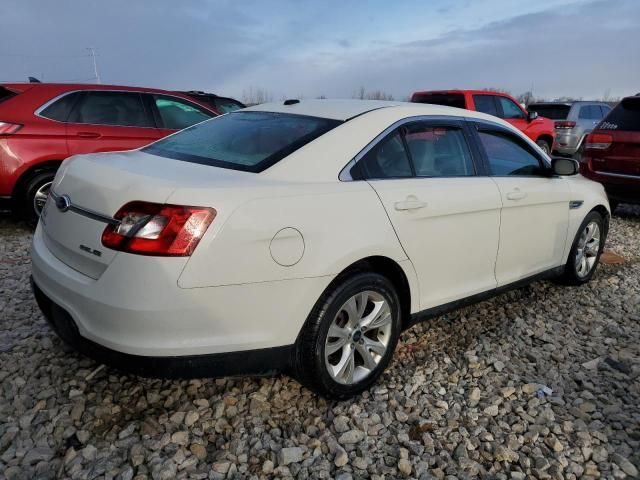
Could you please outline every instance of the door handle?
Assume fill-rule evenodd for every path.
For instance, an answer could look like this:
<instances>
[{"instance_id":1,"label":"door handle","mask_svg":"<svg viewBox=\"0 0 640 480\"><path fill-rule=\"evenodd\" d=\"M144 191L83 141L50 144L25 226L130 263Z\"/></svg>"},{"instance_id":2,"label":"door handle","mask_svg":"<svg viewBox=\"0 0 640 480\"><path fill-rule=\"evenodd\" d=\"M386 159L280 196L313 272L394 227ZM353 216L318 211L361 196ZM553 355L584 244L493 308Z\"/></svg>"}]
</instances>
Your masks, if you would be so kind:
<instances>
[{"instance_id":1,"label":"door handle","mask_svg":"<svg viewBox=\"0 0 640 480\"><path fill-rule=\"evenodd\" d=\"M410 195L403 201L396 202L394 205L395 209L399 211L410 210L414 210L426 207L427 203L420 200L414 195Z\"/></svg>"},{"instance_id":2,"label":"door handle","mask_svg":"<svg viewBox=\"0 0 640 480\"><path fill-rule=\"evenodd\" d=\"M523 192L518 188L515 188L515 189L507 193L506 196L507 199L516 201L519 200L524 199L527 195L527 193Z\"/></svg>"},{"instance_id":3,"label":"door handle","mask_svg":"<svg viewBox=\"0 0 640 480\"><path fill-rule=\"evenodd\" d=\"M98 138L102 135L100 133L96 132L78 132L77 135L78 137L85 138Z\"/></svg>"}]
</instances>

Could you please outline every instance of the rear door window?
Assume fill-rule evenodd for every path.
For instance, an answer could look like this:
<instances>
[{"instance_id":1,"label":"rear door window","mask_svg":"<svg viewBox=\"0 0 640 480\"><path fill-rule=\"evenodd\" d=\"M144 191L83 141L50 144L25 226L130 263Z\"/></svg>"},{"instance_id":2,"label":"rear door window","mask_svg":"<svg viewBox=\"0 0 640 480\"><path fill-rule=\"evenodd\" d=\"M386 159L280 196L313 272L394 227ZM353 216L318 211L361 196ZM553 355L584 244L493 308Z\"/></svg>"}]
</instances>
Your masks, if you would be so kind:
<instances>
[{"instance_id":1,"label":"rear door window","mask_svg":"<svg viewBox=\"0 0 640 480\"><path fill-rule=\"evenodd\" d=\"M495 96L491 95L474 95L473 98L476 110L480 112L495 116L499 116L498 109L495 100Z\"/></svg>"},{"instance_id":2,"label":"rear door window","mask_svg":"<svg viewBox=\"0 0 640 480\"><path fill-rule=\"evenodd\" d=\"M154 124L151 117L144 107L141 95L136 92L102 91L86 91L79 100L68 120L74 123L101 125L137 127L153 127Z\"/></svg>"},{"instance_id":3,"label":"rear door window","mask_svg":"<svg viewBox=\"0 0 640 480\"><path fill-rule=\"evenodd\" d=\"M449 94L431 93L433 94L415 95L411 102L415 103L419 103L439 105L453 107L462 109L466 108L464 95L453 93Z\"/></svg>"},{"instance_id":4,"label":"rear door window","mask_svg":"<svg viewBox=\"0 0 640 480\"><path fill-rule=\"evenodd\" d=\"M608 130L635 131L640 131L640 96L629 97L622 100L607 116L601 123L598 128Z\"/></svg>"},{"instance_id":5,"label":"rear door window","mask_svg":"<svg viewBox=\"0 0 640 480\"><path fill-rule=\"evenodd\" d=\"M145 148L146 152L173 159L237 170L253 172L260 172L342 123L337 120L299 115L267 112L240 111L214 118L159 141Z\"/></svg>"},{"instance_id":6,"label":"rear door window","mask_svg":"<svg viewBox=\"0 0 640 480\"><path fill-rule=\"evenodd\" d=\"M406 151L400 130L396 130L372 148L357 162L359 177L369 179L405 178L413 176L409 158Z\"/></svg>"},{"instance_id":7,"label":"rear door window","mask_svg":"<svg viewBox=\"0 0 640 480\"><path fill-rule=\"evenodd\" d=\"M162 125L160 127L175 130L180 130L201 122L212 117L212 115L206 112L195 105L174 97L159 95L153 95L155 105L158 111Z\"/></svg>"},{"instance_id":8,"label":"rear door window","mask_svg":"<svg viewBox=\"0 0 640 480\"><path fill-rule=\"evenodd\" d=\"M61 122L65 122L69 119L73 106L77 100L82 94L81 92L72 92L61 97L54 101L39 112L40 116L53 120Z\"/></svg>"}]
</instances>

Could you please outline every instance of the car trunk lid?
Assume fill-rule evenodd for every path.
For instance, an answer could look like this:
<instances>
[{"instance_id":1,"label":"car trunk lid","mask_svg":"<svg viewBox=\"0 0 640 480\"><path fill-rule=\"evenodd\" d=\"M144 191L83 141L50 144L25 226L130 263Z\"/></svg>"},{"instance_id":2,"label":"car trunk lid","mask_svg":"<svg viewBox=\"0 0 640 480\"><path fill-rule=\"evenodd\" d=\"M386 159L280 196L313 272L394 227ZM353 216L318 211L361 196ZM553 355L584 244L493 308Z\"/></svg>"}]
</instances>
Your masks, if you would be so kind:
<instances>
[{"instance_id":1,"label":"car trunk lid","mask_svg":"<svg viewBox=\"0 0 640 480\"><path fill-rule=\"evenodd\" d=\"M99 278L119 252L102 246L101 237L108 223L122 206L133 201L164 203L177 188L214 186L239 176L250 174L173 160L137 151L94 154L73 157L65 162L58 172L41 218L45 242L55 256L70 267L94 279Z\"/></svg>"}]
</instances>

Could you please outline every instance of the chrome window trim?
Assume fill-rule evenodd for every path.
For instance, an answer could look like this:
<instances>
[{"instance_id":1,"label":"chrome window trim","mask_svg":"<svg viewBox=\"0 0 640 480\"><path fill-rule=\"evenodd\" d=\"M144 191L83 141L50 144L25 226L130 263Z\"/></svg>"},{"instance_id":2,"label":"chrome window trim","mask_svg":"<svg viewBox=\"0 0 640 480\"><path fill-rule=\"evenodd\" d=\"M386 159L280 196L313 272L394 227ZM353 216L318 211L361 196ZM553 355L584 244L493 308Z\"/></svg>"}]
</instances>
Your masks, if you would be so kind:
<instances>
[{"instance_id":1,"label":"chrome window trim","mask_svg":"<svg viewBox=\"0 0 640 480\"><path fill-rule=\"evenodd\" d=\"M139 91L135 91L120 89L78 89L71 91L65 92L55 97L44 104L34 111L34 115L40 118L62 124L70 124L96 126L107 127L137 128L141 128L157 130L173 130L175 129L168 129L155 126L150 127L142 126L121 125L99 124L62 121L57 120L41 115L42 111L52 104L66 96L75 93L101 92L131 93L168 96L187 103L191 103L201 110L207 108L192 101L172 94L153 92ZM211 119L221 115L211 112L204 112L207 113L212 113ZM153 119L153 114L150 115ZM181 130L174 130L177 132Z\"/></svg>"},{"instance_id":2,"label":"chrome window trim","mask_svg":"<svg viewBox=\"0 0 640 480\"><path fill-rule=\"evenodd\" d=\"M397 121L385 129L372 140L352 159L343 167L339 174L338 179L343 182L358 181L351 177L350 170L354 165L390 133L397 128L405 124L420 121L428 121L463 122L467 119L465 117L437 115L417 115L419 116L407 117ZM410 177L400 177L403 178L434 178L432 177L423 177L414 176Z\"/></svg>"},{"instance_id":3,"label":"chrome window trim","mask_svg":"<svg viewBox=\"0 0 640 480\"><path fill-rule=\"evenodd\" d=\"M101 214L92 210L77 206L70 202L68 210L86 217L94 220L113 225L118 225L121 223L120 220L115 219L111 217ZM54 206L57 199L62 197L51 190L50 195L54 202Z\"/></svg>"}]
</instances>

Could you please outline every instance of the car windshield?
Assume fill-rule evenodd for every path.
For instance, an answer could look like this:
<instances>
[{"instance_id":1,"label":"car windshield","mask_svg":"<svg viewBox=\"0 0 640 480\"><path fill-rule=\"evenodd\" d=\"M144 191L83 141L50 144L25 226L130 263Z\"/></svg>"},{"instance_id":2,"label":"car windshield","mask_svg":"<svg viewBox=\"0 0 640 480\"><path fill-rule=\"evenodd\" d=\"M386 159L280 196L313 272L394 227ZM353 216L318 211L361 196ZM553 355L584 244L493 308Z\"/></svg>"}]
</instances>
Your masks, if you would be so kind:
<instances>
[{"instance_id":1,"label":"car windshield","mask_svg":"<svg viewBox=\"0 0 640 480\"><path fill-rule=\"evenodd\" d=\"M225 168L253 172L260 172L271 166L283 158L342 123L336 120L291 114L249 111L227 114L199 124L150 145L142 151L168 158Z\"/></svg>"},{"instance_id":2,"label":"car windshield","mask_svg":"<svg viewBox=\"0 0 640 480\"><path fill-rule=\"evenodd\" d=\"M640 131L640 96L630 97L624 99L607 115L598 128L602 129L628 131Z\"/></svg>"},{"instance_id":3,"label":"car windshield","mask_svg":"<svg viewBox=\"0 0 640 480\"><path fill-rule=\"evenodd\" d=\"M569 114L571 107L568 105L559 105L531 104L528 106L528 110L538 113L538 115L554 120L563 120L567 118Z\"/></svg>"}]
</instances>

